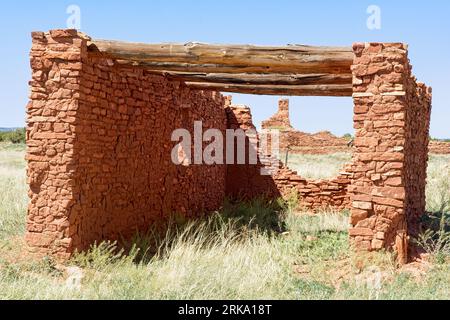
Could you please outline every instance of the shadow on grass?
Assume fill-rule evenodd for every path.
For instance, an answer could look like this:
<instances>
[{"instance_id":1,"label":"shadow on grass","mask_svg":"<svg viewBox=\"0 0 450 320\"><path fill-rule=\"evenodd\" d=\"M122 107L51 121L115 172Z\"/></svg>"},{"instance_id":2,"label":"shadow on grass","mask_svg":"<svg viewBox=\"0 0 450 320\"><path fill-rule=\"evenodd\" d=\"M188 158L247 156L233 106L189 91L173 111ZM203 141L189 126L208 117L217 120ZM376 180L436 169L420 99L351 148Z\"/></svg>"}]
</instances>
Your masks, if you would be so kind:
<instances>
[{"instance_id":1,"label":"shadow on grass","mask_svg":"<svg viewBox=\"0 0 450 320\"><path fill-rule=\"evenodd\" d=\"M266 200L262 198L258 198L251 201L226 201L223 208L217 213L217 217L226 223L233 221L235 222L237 228L254 230L260 233L263 233L272 236L286 231L286 213L288 209L287 204L282 200Z\"/></svg>"},{"instance_id":2,"label":"shadow on grass","mask_svg":"<svg viewBox=\"0 0 450 320\"><path fill-rule=\"evenodd\" d=\"M450 233L450 211L449 213L443 212L436 212L432 213L428 213L422 216L420 221L422 228L422 230L431 230L436 231L443 230L448 233Z\"/></svg>"},{"instance_id":3,"label":"shadow on grass","mask_svg":"<svg viewBox=\"0 0 450 320\"><path fill-rule=\"evenodd\" d=\"M219 211L209 214L204 214L199 218L193 218L189 219L180 214L174 214L165 222L153 225L145 233L137 232L130 238L121 237L120 241L112 242L107 241L100 244L95 244L86 252L77 253L72 260L78 265L94 267L121 260L125 257L138 264L142 263L146 264L156 257L162 257L178 245L184 243L204 249L215 246L220 246L229 243L234 243L247 241L253 237L263 235L270 238L286 231L286 213L289 208L289 204L282 200L265 200L263 197L249 201L234 201L226 200L223 206Z\"/></svg>"}]
</instances>

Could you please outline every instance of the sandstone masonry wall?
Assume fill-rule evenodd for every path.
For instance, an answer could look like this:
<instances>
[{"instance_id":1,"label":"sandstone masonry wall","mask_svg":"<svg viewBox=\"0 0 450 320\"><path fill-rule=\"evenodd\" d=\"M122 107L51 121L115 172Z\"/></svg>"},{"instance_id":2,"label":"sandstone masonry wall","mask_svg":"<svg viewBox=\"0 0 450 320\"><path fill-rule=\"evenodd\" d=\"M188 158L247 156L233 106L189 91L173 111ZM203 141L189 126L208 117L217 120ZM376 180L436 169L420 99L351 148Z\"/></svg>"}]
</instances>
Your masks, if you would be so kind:
<instances>
[{"instance_id":1,"label":"sandstone masonry wall","mask_svg":"<svg viewBox=\"0 0 450 320\"><path fill-rule=\"evenodd\" d=\"M426 170L429 119L431 96L430 91L423 85L417 85L411 75L406 46L400 43L387 44L375 43L359 43L354 45L355 59L353 67L354 103L355 150L352 167L353 177L350 189L352 204L351 228L349 232L356 247L365 250L375 250L383 248L395 248L402 263L406 261L408 245L408 229L413 230L417 228L417 216L425 212L424 204L425 195L424 190Z\"/></svg>"},{"instance_id":2,"label":"sandstone masonry wall","mask_svg":"<svg viewBox=\"0 0 450 320\"><path fill-rule=\"evenodd\" d=\"M278 109L277 113L267 120L262 122L262 128L265 129L274 128L272 129L288 130L292 130L293 128L291 125L290 121L289 108L289 100L287 99L280 99L279 102Z\"/></svg>"},{"instance_id":3,"label":"sandstone masonry wall","mask_svg":"<svg viewBox=\"0 0 450 320\"><path fill-rule=\"evenodd\" d=\"M30 202L27 224L27 241L35 251L65 257L76 249L85 249L95 241L117 239L121 236L128 236L176 213L193 216L219 208L225 198L225 165L204 166L196 165L187 167L174 165L171 160L171 150L175 144L171 139L172 131L178 128L193 130L193 121L202 120L204 128L216 128L224 131L226 127L223 97L217 93L190 90L178 82L168 81L164 77L145 74L143 70L136 68L118 68L114 61L89 55L87 51L87 37L72 30L54 30L49 33L33 32L33 46L31 52L31 64L33 71L31 100L27 109L27 152Z\"/></svg>"},{"instance_id":4,"label":"sandstone masonry wall","mask_svg":"<svg viewBox=\"0 0 450 320\"><path fill-rule=\"evenodd\" d=\"M450 142L440 141L430 141L429 146L429 152L432 154L450 154Z\"/></svg>"},{"instance_id":5,"label":"sandstone masonry wall","mask_svg":"<svg viewBox=\"0 0 450 320\"><path fill-rule=\"evenodd\" d=\"M280 148L283 150L289 149L289 153L310 154L330 154L343 152L352 153L354 149L349 144L348 140L334 136L332 133L325 131L312 134L294 130L292 131L281 132L280 141Z\"/></svg>"},{"instance_id":6,"label":"sandstone masonry wall","mask_svg":"<svg viewBox=\"0 0 450 320\"><path fill-rule=\"evenodd\" d=\"M416 82L416 78L412 76L412 69L408 60L406 76L407 76L405 85L408 108L406 109L405 120L406 142L404 151L405 155L405 166L404 179L406 188L405 209L407 217L407 230L409 238L415 238L419 235L420 218L425 212L426 203L425 192L427 176L427 165L429 157L429 128L431 112L431 102L432 98L431 89L424 84Z\"/></svg>"}]
</instances>

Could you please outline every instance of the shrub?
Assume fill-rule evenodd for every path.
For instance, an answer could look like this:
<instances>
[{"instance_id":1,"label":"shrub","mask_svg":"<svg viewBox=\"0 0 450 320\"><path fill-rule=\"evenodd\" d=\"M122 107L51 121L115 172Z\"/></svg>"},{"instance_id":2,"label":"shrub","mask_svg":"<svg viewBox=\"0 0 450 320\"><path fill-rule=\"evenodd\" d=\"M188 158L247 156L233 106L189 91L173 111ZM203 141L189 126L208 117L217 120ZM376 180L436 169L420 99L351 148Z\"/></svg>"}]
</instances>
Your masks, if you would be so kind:
<instances>
[{"instance_id":1,"label":"shrub","mask_svg":"<svg viewBox=\"0 0 450 320\"><path fill-rule=\"evenodd\" d=\"M447 258L450 257L450 215L444 213L440 214L436 214L428 216L422 217L423 223L427 229L417 237L416 243L421 247L429 254L430 254L437 263L444 263Z\"/></svg>"},{"instance_id":2,"label":"shrub","mask_svg":"<svg viewBox=\"0 0 450 320\"><path fill-rule=\"evenodd\" d=\"M349 133L345 133L347 134L344 134L342 138L346 139L347 140L352 140L353 139L353 135Z\"/></svg>"},{"instance_id":3,"label":"shrub","mask_svg":"<svg viewBox=\"0 0 450 320\"><path fill-rule=\"evenodd\" d=\"M13 131L1 132L0 133L0 142L10 142L14 144L24 144L26 139L26 133L25 128L21 128Z\"/></svg>"}]
</instances>

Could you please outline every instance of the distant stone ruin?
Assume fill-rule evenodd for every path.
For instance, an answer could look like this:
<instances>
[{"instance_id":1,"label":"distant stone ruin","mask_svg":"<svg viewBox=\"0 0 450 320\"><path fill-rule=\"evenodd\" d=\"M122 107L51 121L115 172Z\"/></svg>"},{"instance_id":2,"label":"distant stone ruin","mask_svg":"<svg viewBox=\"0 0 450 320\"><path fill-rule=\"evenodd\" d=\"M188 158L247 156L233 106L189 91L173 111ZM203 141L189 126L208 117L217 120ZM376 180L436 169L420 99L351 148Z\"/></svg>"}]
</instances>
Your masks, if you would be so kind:
<instances>
[{"instance_id":1,"label":"distant stone ruin","mask_svg":"<svg viewBox=\"0 0 450 320\"><path fill-rule=\"evenodd\" d=\"M304 205L311 208L329 206L351 209L350 239L355 249L372 251L385 248L396 251L400 262L406 262L410 240L419 230L421 216L425 211L425 188L431 105L431 90L412 76L406 45L401 43L357 43L350 47L313 47L309 46L267 47L237 45L179 44L137 44L93 39L75 30L53 30L32 33L30 99L27 109L27 171L30 201L28 209L26 239L31 251L38 254L49 254L65 259L77 250L85 250L95 242L129 237L176 213L192 218L219 209L226 197L236 198L257 196L276 197L298 192ZM180 127L192 130L195 121L202 120L204 129L216 129L223 133L229 128L250 126L251 117L247 108L231 106L219 92L233 92L276 95L353 96L355 134L353 158L339 177L328 181L309 182L283 166L272 176L262 176L258 167L267 160L261 157L259 164L175 165L171 160L172 132ZM283 115L286 111L284 103L280 116L271 120L273 124L290 127Z\"/></svg>"},{"instance_id":2,"label":"distant stone ruin","mask_svg":"<svg viewBox=\"0 0 450 320\"><path fill-rule=\"evenodd\" d=\"M435 154L450 154L450 142L444 141L439 141L432 140L429 144L429 149L430 153Z\"/></svg>"},{"instance_id":3,"label":"distant stone ruin","mask_svg":"<svg viewBox=\"0 0 450 320\"><path fill-rule=\"evenodd\" d=\"M311 134L295 130L291 125L289 113L289 100L283 99L279 101L278 112L268 120L262 122L262 129L268 130L271 129L275 129L280 130L280 147L281 151L289 150L290 153L313 154L330 154L340 152L352 152L352 145L350 140L344 138L340 138L327 131Z\"/></svg>"},{"instance_id":4,"label":"distant stone ruin","mask_svg":"<svg viewBox=\"0 0 450 320\"><path fill-rule=\"evenodd\" d=\"M273 129L280 130L280 150L284 152L304 154L331 154L339 152L353 152L353 139L349 139L338 137L328 131L324 131L312 134L296 130L291 124L290 120L289 103L289 99L280 99L277 113L268 119L262 122L262 129L267 130ZM434 154L450 154L450 141L429 140L429 153Z\"/></svg>"},{"instance_id":5,"label":"distant stone ruin","mask_svg":"<svg viewBox=\"0 0 450 320\"><path fill-rule=\"evenodd\" d=\"M292 126L290 121L289 108L289 99L283 99L279 101L278 109L277 113L267 120L262 122L262 129L278 129L284 131L295 130Z\"/></svg>"}]
</instances>

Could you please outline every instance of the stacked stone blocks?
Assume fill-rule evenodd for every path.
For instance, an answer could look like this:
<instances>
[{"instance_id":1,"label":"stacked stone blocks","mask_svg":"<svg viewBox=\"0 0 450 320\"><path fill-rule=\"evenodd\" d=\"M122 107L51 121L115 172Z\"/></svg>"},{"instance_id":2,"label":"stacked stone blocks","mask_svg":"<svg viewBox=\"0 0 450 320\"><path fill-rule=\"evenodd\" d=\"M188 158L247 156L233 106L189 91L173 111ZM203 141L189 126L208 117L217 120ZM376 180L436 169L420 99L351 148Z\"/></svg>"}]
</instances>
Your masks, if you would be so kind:
<instances>
[{"instance_id":1,"label":"stacked stone blocks","mask_svg":"<svg viewBox=\"0 0 450 320\"><path fill-rule=\"evenodd\" d=\"M226 116L223 109L224 99L219 93L190 90L178 82L145 73L142 69L117 67L112 60L88 55L87 44L89 38L73 30L55 30L48 33L34 32L31 54L32 77L30 102L27 108L27 152L30 205L28 211L26 240L34 252L55 255L64 259L76 250L84 250L96 241L115 240L127 237L175 214L193 217L220 207L225 196L225 179L226 169L224 165L178 167L171 162L172 141L170 136L175 129L182 128L193 130L194 121L201 119L205 128L226 129Z\"/></svg>"},{"instance_id":2,"label":"stacked stone blocks","mask_svg":"<svg viewBox=\"0 0 450 320\"><path fill-rule=\"evenodd\" d=\"M408 246L408 229L412 230L417 229L417 217L425 212L425 188L429 121L431 106L431 90L421 84L417 84L411 74L406 45L399 43L388 44L378 43L358 43L353 46L355 54L355 58L353 67L355 148L352 166L353 179L349 189L352 203L351 227L349 233L356 247L363 250L376 250L384 248L395 248L401 261L406 261Z\"/></svg>"}]
</instances>

